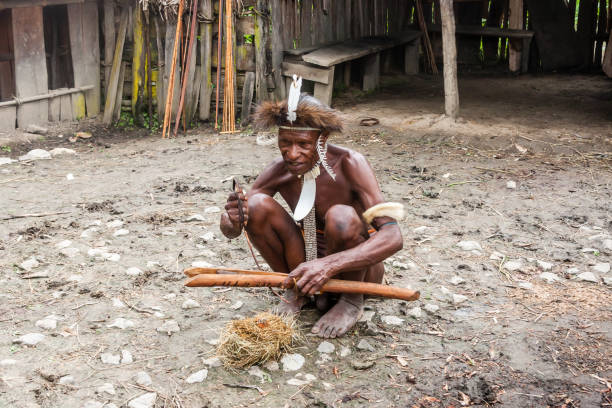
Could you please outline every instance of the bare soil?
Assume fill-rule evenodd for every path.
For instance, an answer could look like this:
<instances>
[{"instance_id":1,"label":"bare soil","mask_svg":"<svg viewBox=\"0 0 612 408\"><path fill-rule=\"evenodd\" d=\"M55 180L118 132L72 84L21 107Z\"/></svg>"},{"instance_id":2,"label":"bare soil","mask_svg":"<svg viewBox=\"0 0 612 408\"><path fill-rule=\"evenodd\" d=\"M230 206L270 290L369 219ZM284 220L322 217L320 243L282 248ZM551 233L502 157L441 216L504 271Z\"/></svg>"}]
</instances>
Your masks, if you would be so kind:
<instances>
[{"instance_id":1,"label":"bare soil","mask_svg":"<svg viewBox=\"0 0 612 408\"><path fill-rule=\"evenodd\" d=\"M612 402L612 289L602 281L612 274L595 272L594 265L612 262L612 250L604 243L612 234L612 82L600 76L468 76L461 77L462 119L456 124L441 116L443 91L439 78L388 76L380 93L365 94L351 88L338 97L336 105L347 117L347 130L332 141L367 154L387 199L404 203L408 214L401 224L405 248L387 262L387 283L421 290L421 300L410 303L394 300L368 299L366 308L373 317L333 343L337 349L325 359L316 350L321 340L312 336L295 350L307 359L299 374L313 374L317 379L301 387L287 384L298 373L264 369L263 379L240 370L211 367L203 383L187 384L186 377L206 367L204 360L213 356L220 329L230 320L270 309L279 301L266 289L184 288L182 270L197 260L227 266L254 268L245 238L228 241L218 230L219 213L209 208L223 207L232 175L248 186L266 164L278 154L275 145L260 146L251 132L221 137L205 126L176 139L117 129L106 130L91 122L55 128L43 139L10 146L13 158L32 148L69 147L78 154L0 166L0 285L0 407L84 407L89 400L124 407L134 397L149 391L157 393L156 407L451 407L468 406L549 407L609 407ZM133 363L102 364L102 353L121 354L122 349L132 353ZM26 333L43 333L46 337L34 347L12 343ZM78 127L92 132L92 139L69 143L66 135ZM100 260L87 254L92 247L121 255L119 260ZM67 239L80 252L73 257L63 256L55 245ZM57 329L44 330L34 324L48 315L58 316ZM536 261L549 262L558 282L548 283L540 277L544 267ZM311 308L301 314L305 334L319 315ZM181 329L170 336L155 330L171 318ZM411 317L411 308L437 304L439 311ZM569 268L596 274L597 283L578 280ZM483 251L464 251L455 245L460 241L478 241ZM128 235L116 236L106 223L120 219ZM135 374L145 370L153 380L149 386L136 385ZM41 264L28 273L18 266L32 256ZM135 324L127 329L108 327L119 317ZM370 127L358 125L361 118L376 117L381 123ZM398 326L383 323L383 316L395 316L405 320ZM372 353L355 347L363 338L375 348ZM181 306L186 299L196 300L201 307L184 310ZM115 395L97 390L103 383L113 383ZM503 266L518 259L522 266L512 271ZM141 276L127 275L130 266L142 269ZM466 302L453 303L452 294L467 296ZM202 214L204 221L185 221L193 214ZM200 238L209 231L215 235L211 242ZM465 281L456 285L449 281L457 276ZM351 354L340 357L343 345ZM59 384L67 374L74 380Z\"/></svg>"}]
</instances>

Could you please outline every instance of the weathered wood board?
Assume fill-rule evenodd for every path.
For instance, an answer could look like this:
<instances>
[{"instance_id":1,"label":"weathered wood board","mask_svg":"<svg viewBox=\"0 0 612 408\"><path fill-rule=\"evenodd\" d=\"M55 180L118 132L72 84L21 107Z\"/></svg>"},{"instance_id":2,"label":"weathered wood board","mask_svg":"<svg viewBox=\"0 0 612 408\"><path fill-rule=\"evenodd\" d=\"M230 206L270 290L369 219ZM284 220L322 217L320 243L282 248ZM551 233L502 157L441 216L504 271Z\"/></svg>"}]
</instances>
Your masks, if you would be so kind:
<instances>
[{"instance_id":1,"label":"weathered wood board","mask_svg":"<svg viewBox=\"0 0 612 408\"><path fill-rule=\"evenodd\" d=\"M12 9L14 49L16 95L20 98L48 93L48 82L44 41L42 7L25 7ZM48 122L48 101L45 99L20 105L17 110L17 123L19 127L24 128L31 124L43 124Z\"/></svg>"},{"instance_id":2,"label":"weathered wood board","mask_svg":"<svg viewBox=\"0 0 612 408\"><path fill-rule=\"evenodd\" d=\"M49 102L49 113L48 120L51 122L55 122L60 121L60 116L61 108L60 97L57 97L49 99L48 104Z\"/></svg>"},{"instance_id":3,"label":"weathered wood board","mask_svg":"<svg viewBox=\"0 0 612 408\"><path fill-rule=\"evenodd\" d=\"M247 72L245 76L245 83L243 88L241 108L241 125L245 126L244 125L249 119L251 108L251 104L253 99L255 83L255 72Z\"/></svg>"},{"instance_id":4,"label":"weathered wood board","mask_svg":"<svg viewBox=\"0 0 612 408\"><path fill-rule=\"evenodd\" d=\"M200 87L199 106L199 120L209 120L210 114L212 89L212 72L211 68L212 60L212 22L214 18L212 8L212 0L204 0L201 4L201 14L205 17L206 21L200 24L200 64L203 76Z\"/></svg>"},{"instance_id":5,"label":"weathered wood board","mask_svg":"<svg viewBox=\"0 0 612 408\"><path fill-rule=\"evenodd\" d=\"M68 5L68 16L70 33L71 53L73 62L74 80L75 87L79 87L93 85L93 89L85 92L86 113L88 117L96 117L100 112L100 52L98 22L98 7L96 2L86 2L82 4L72 4ZM72 108L78 108L74 113L80 115L75 117L76 120L83 112L79 106ZM72 99L74 104L75 98Z\"/></svg>"},{"instance_id":6,"label":"weathered wood board","mask_svg":"<svg viewBox=\"0 0 612 408\"><path fill-rule=\"evenodd\" d=\"M0 131L12 131L15 129L16 121L16 106L6 106L4 107L0 107Z\"/></svg>"},{"instance_id":7,"label":"weathered wood board","mask_svg":"<svg viewBox=\"0 0 612 408\"><path fill-rule=\"evenodd\" d=\"M73 117L72 100L70 95L63 95L59 97L60 101L60 121L72 121Z\"/></svg>"}]
</instances>

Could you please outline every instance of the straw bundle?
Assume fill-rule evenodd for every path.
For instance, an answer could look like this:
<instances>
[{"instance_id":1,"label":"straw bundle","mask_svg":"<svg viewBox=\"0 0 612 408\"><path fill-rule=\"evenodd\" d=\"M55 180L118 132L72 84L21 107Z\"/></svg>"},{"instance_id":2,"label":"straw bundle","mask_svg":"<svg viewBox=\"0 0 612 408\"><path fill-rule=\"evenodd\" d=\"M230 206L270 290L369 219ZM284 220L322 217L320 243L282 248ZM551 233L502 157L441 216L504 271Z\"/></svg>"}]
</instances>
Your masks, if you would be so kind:
<instances>
[{"instance_id":1,"label":"straw bundle","mask_svg":"<svg viewBox=\"0 0 612 408\"><path fill-rule=\"evenodd\" d=\"M276 360L283 354L290 351L293 346L303 341L294 316L280 316L267 312L263 312L253 317L229 322L221 333L217 350L217 355L223 362L226 367L235 368L247 368L255 364L263 363L269 360Z\"/></svg>"}]
</instances>

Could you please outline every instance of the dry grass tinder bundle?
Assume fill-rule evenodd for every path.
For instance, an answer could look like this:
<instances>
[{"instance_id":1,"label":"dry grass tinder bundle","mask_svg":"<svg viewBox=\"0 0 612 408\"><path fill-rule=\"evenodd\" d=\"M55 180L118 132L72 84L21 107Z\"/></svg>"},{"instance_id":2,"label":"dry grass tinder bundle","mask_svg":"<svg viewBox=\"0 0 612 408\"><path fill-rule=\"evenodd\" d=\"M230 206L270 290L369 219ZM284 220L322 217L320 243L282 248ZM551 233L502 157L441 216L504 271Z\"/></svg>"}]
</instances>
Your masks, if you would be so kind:
<instances>
[{"instance_id":1,"label":"dry grass tinder bundle","mask_svg":"<svg viewBox=\"0 0 612 408\"><path fill-rule=\"evenodd\" d=\"M279 359L281 355L291 350L292 347L302 341L294 316L280 316L265 312L252 317L239 320L234 320L228 323L221 334L217 351L217 355L223 362L226 367L237 368L245 368L271 360Z\"/></svg>"}]
</instances>

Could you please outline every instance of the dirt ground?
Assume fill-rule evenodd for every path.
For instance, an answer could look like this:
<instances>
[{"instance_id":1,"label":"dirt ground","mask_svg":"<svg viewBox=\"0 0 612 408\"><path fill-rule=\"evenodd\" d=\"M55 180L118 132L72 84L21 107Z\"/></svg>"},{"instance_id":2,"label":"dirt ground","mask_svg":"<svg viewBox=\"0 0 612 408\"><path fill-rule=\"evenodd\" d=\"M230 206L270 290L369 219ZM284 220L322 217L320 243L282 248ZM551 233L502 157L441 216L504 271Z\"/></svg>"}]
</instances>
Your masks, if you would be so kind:
<instances>
[{"instance_id":1,"label":"dirt ground","mask_svg":"<svg viewBox=\"0 0 612 408\"><path fill-rule=\"evenodd\" d=\"M227 266L254 268L245 239L226 240L218 230L218 219L234 175L247 186L277 153L275 145L258 145L254 133L220 137L205 126L170 141L136 131L106 130L90 122L56 127L43 139L5 147L0 156L15 158L33 148L67 147L78 152L44 160L20 162L0 166L0 285L0 407L123 407L140 394L156 393L155 407L445 407L478 406L537 407L612 407L612 272L608 271L612 256L612 82L600 76L546 76L464 75L461 79L462 118L457 124L441 117L443 92L439 78L386 76L382 91L367 95L351 88L337 99L336 107L346 115L347 130L332 141L366 154L389 201L403 202L408 212L401 224L405 248L385 262L387 283L420 290L421 300L409 303L396 300L368 299L363 321L342 338L330 340L336 349L327 355L316 351L322 340L312 336L294 351L306 359L299 371L287 372L269 365L256 371L228 370L211 362L220 330L230 319L250 316L273 307L278 301L267 289L184 288L182 270L198 261ZM305 334L316 320L318 312L310 308L299 317ZM70 143L67 139L77 127L92 131L93 138ZM44 333L43 340L33 346L15 343L22 335ZM207 368L204 382L187 383L188 376ZM358 126L363 117L376 117L381 124L370 127ZM157 328L171 326L174 320L180 330L169 335ZM462 250L457 243L475 240L475 250ZM373 352L356 347L364 338ZM194 308L182 308L188 299L198 302ZM152 381L137 379L139 371L147 373ZM39 266L22 264L34 256Z\"/></svg>"}]
</instances>

